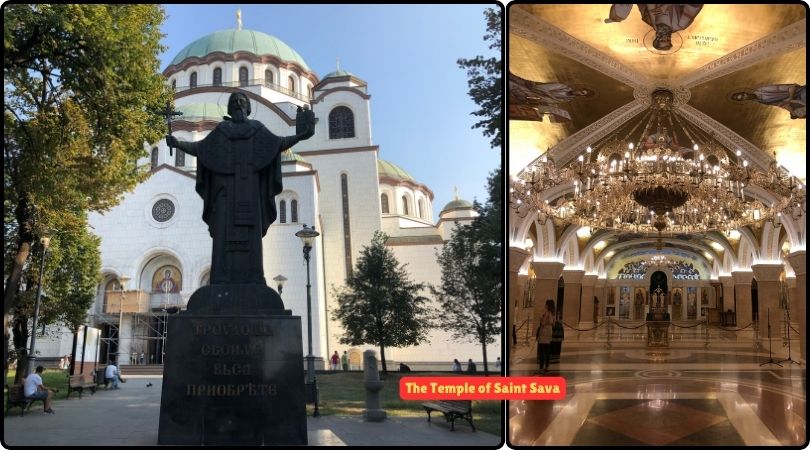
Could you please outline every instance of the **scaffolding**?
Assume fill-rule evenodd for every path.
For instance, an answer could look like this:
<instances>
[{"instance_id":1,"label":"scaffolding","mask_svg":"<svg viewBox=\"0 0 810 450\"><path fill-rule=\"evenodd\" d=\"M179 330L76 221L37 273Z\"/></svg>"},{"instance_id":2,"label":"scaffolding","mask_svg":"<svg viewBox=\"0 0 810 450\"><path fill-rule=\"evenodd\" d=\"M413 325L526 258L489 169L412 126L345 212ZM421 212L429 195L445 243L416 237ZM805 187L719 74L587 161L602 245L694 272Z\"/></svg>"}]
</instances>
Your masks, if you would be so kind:
<instances>
[{"instance_id":1,"label":"scaffolding","mask_svg":"<svg viewBox=\"0 0 810 450\"><path fill-rule=\"evenodd\" d=\"M180 293L151 293L139 290L123 291L105 291L107 302L103 305L102 312L90 316L91 322L94 326L102 328L103 334L101 339L104 362L116 359L119 364L163 364L168 333L166 324L169 315L174 314L185 307ZM122 337L121 329L125 316L131 317L130 326L131 334ZM129 350L126 355L119 352L123 340L129 340Z\"/></svg>"}]
</instances>

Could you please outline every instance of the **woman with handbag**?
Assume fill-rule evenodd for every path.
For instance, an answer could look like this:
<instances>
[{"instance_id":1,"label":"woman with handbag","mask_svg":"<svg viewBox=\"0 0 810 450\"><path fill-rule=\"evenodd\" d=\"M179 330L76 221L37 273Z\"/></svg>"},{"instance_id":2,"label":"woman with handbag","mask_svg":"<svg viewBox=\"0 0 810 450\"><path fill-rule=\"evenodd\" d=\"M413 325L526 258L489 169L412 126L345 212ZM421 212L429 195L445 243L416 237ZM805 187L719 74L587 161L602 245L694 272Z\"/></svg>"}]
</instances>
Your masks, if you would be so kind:
<instances>
[{"instance_id":1,"label":"woman with handbag","mask_svg":"<svg viewBox=\"0 0 810 450\"><path fill-rule=\"evenodd\" d=\"M539 365L539 373L543 374L548 373L548 369L550 361L551 350L552 330L554 320L555 306L554 301L549 299L545 304L546 309L540 319L539 325L536 332L537 348L537 357Z\"/></svg>"}]
</instances>

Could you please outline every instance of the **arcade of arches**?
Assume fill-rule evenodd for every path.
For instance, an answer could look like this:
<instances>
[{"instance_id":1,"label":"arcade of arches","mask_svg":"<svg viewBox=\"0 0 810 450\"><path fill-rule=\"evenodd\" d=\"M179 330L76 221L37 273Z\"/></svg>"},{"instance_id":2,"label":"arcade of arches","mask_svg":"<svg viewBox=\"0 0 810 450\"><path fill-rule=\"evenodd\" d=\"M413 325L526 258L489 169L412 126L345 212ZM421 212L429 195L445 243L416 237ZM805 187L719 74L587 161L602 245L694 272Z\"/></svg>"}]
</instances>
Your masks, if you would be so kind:
<instances>
[{"instance_id":1,"label":"arcade of arches","mask_svg":"<svg viewBox=\"0 0 810 450\"><path fill-rule=\"evenodd\" d=\"M510 186L507 320L510 376L546 375L539 366L535 334L547 300L554 301L565 338L552 340L549 376L564 377L568 385L564 401L509 401L509 444L520 445L806 445L806 174L805 64L806 9L795 5L657 5L667 12L656 17L680 17L669 48L658 39L640 5L522 5L508 8ZM637 189L628 212L599 213L599 201L592 216L572 214L592 185L621 191L623 182L640 183L625 175L649 162L692 165L701 173L694 186L703 184L702 150L717 144L719 160L727 159L744 171L781 167L801 195L791 198L789 207L764 218L758 212L740 226L721 227L711 220L713 198L691 217L672 208L654 219L657 231L643 222L653 211L638 213L645 206ZM738 189L729 182L728 192L744 205L777 205L786 198L778 192L751 184ZM607 161L603 178L597 165L615 140L625 139L626 156ZM761 94L779 84L791 91L784 103L767 102ZM669 201L682 188L663 184L655 208ZM697 196L703 187L692 187L682 197ZM623 17L619 7L632 6L629 16ZM633 144L649 153L635 157ZM654 97L666 90L666 102Z\"/></svg>"}]
</instances>

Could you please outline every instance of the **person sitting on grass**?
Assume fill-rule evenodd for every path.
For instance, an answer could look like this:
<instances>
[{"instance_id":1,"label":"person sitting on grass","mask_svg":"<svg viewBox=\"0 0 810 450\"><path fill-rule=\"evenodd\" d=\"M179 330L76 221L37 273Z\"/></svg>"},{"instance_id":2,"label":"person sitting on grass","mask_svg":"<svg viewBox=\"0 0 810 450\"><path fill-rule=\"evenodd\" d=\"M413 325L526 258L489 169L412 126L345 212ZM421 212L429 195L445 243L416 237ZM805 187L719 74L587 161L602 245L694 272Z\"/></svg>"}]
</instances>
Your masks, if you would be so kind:
<instances>
[{"instance_id":1,"label":"person sitting on grass","mask_svg":"<svg viewBox=\"0 0 810 450\"><path fill-rule=\"evenodd\" d=\"M43 384L41 376L45 368L41 365L36 368L35 373L31 374L25 379L24 386L24 397L31 399L44 399L44 412L53 415L54 411L51 407L52 399L55 391L47 388Z\"/></svg>"}]
</instances>

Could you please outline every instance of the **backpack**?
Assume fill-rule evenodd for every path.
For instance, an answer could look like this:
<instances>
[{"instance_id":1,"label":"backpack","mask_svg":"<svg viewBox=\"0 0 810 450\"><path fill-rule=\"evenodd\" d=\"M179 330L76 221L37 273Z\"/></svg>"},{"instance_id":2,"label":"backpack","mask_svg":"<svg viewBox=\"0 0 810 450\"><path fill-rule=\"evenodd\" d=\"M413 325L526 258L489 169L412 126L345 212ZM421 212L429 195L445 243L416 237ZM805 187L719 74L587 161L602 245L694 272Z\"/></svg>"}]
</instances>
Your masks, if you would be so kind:
<instances>
[{"instance_id":1,"label":"backpack","mask_svg":"<svg viewBox=\"0 0 810 450\"><path fill-rule=\"evenodd\" d=\"M552 341L562 341L564 338L564 329L561 321L557 320L552 324Z\"/></svg>"}]
</instances>

